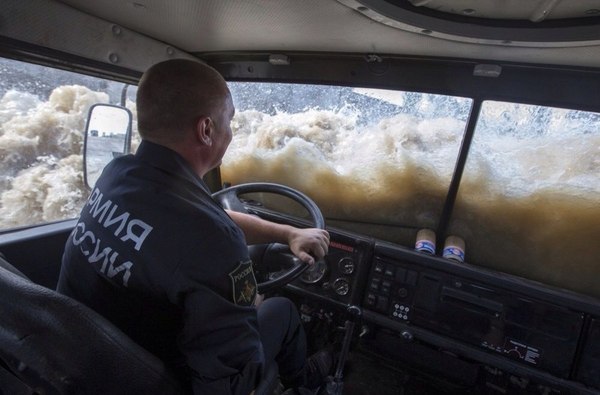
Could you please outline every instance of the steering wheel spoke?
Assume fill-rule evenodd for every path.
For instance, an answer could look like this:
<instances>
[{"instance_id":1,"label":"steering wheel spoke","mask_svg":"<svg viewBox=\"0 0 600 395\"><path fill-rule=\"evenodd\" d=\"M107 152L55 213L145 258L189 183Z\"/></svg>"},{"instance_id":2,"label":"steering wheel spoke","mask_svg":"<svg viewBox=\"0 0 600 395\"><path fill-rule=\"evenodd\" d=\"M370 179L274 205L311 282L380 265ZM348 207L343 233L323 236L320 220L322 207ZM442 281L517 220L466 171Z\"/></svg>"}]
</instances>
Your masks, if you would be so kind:
<instances>
[{"instance_id":1,"label":"steering wheel spoke","mask_svg":"<svg viewBox=\"0 0 600 395\"><path fill-rule=\"evenodd\" d=\"M240 199L237 191L231 188L229 188L212 195L214 199L215 198L224 209L226 209L243 213L248 213L244 205Z\"/></svg>"}]
</instances>

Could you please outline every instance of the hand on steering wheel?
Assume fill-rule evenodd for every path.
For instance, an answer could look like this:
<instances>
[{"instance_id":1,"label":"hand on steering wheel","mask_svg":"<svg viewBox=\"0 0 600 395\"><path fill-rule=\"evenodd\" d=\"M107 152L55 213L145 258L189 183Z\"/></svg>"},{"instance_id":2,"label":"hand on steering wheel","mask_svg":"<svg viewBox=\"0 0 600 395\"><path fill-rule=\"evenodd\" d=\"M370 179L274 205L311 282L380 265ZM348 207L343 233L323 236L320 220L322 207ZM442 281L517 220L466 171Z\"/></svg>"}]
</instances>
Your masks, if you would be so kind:
<instances>
[{"instance_id":1,"label":"hand on steering wheel","mask_svg":"<svg viewBox=\"0 0 600 395\"><path fill-rule=\"evenodd\" d=\"M244 213L248 213L240 199L239 196L244 194L262 192L271 193L285 196L295 201L304 207L310 214L314 228L325 229L324 219L318 207L312 200L302 193L296 190L283 185L270 183L248 183L230 187L215 193L212 196L223 208ZM272 244L263 252L271 262L276 261L285 267L290 267L285 272L278 277L258 284L258 293L264 293L288 283L296 278L310 266L306 263L292 254L288 246L280 244Z\"/></svg>"}]
</instances>

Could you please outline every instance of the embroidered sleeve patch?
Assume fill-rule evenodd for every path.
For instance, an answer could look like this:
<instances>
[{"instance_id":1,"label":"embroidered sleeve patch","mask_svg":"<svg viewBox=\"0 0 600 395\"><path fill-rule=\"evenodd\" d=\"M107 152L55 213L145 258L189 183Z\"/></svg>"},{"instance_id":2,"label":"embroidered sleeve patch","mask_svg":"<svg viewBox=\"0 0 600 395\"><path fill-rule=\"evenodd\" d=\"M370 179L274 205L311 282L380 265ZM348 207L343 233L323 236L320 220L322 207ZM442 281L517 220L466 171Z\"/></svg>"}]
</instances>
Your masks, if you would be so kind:
<instances>
[{"instance_id":1,"label":"embroidered sleeve patch","mask_svg":"<svg viewBox=\"0 0 600 395\"><path fill-rule=\"evenodd\" d=\"M245 262L241 262L233 271L229 273L232 282L233 296L233 302L237 305L248 306L252 305L257 294L257 290L256 281L253 270L252 262L250 260Z\"/></svg>"}]
</instances>

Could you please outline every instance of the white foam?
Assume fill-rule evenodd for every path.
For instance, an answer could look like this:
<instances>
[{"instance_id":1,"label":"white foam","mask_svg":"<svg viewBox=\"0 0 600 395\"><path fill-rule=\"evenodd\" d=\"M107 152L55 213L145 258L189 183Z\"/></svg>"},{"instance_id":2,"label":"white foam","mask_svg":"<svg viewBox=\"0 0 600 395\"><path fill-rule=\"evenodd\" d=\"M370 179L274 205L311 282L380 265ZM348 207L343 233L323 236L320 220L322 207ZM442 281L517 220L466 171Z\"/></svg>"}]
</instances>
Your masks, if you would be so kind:
<instances>
[{"instance_id":1,"label":"white foam","mask_svg":"<svg viewBox=\"0 0 600 395\"><path fill-rule=\"evenodd\" d=\"M109 101L105 93L92 91L83 86L63 86L55 89L50 95L48 101L44 102L31 95L8 91L0 102L0 113L4 122L0 123L0 188L1 196L0 219L2 227L24 225L77 216L85 191L82 181L82 152L83 134L88 109L92 104Z\"/></svg>"},{"instance_id":2,"label":"white foam","mask_svg":"<svg viewBox=\"0 0 600 395\"><path fill-rule=\"evenodd\" d=\"M600 122L578 117L568 110L554 110L548 114L525 107L500 103L484 108L485 129L477 130L449 230L466 240L466 261L598 296L600 292L595 280L599 277L600 234ZM280 182L302 190L314 199L333 224L412 247L416 228L436 228L462 139L465 122L445 116L429 119L407 114L392 115L366 125L359 115L360 107L345 104L338 110L308 109L292 115L282 111L272 114L249 110L237 112L233 122L234 138L224 159L222 169L223 181L235 183L258 181ZM47 101L16 91L7 92L0 101L0 220L2 228L76 217L88 192L82 181L81 154L84 127L89 106L97 102L108 102L108 96L80 86L63 86L54 90ZM435 102L428 98L416 104L422 111L432 113ZM536 116L546 116L543 125L526 126ZM134 130L137 130L135 104L127 102L134 115ZM402 96L388 99L403 104ZM357 221L374 222L380 225L361 224ZM140 140L137 136L133 144L134 150Z\"/></svg>"}]
</instances>

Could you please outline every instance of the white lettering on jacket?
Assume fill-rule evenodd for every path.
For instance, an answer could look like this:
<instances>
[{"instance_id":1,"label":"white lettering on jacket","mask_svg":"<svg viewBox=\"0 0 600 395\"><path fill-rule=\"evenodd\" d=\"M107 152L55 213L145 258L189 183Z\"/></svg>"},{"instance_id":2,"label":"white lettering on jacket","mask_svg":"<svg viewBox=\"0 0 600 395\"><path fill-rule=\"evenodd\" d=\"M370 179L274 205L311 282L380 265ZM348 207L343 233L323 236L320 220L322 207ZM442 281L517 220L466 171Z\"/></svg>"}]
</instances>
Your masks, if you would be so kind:
<instances>
[{"instance_id":1,"label":"white lettering on jacket","mask_svg":"<svg viewBox=\"0 0 600 395\"><path fill-rule=\"evenodd\" d=\"M122 272L122 285L127 287L131 274L131 270L134 264L130 261L116 263L119 253L109 246L102 246L102 240L96 237L93 232L86 230L85 223L79 222L73 231L72 242L75 246L79 246L81 252L87 259L89 263L93 264L102 261L99 271L110 279L112 279ZM93 246L93 250L84 248L84 246ZM87 238L89 242L82 245Z\"/></svg>"},{"instance_id":2,"label":"white lettering on jacket","mask_svg":"<svg viewBox=\"0 0 600 395\"><path fill-rule=\"evenodd\" d=\"M136 251L140 251L146 239L152 231L153 227L141 219L134 218L128 211L120 211L118 205L109 199L104 199L104 194L96 187L92 192L87 203L91 217L97 221L99 225L112 232L115 237L123 242L126 246L133 247ZM98 264L98 271L110 279L115 279L118 275L122 275L122 285L127 287L135 263L129 260L119 259L119 253L115 247L100 239L85 222L79 221L72 233L72 244L78 246L80 251L90 264Z\"/></svg>"},{"instance_id":3,"label":"white lettering on jacket","mask_svg":"<svg viewBox=\"0 0 600 395\"><path fill-rule=\"evenodd\" d=\"M130 213L125 211L117 215L119 209L117 204L113 203L110 199L103 202L103 193L96 187L90 196L87 203L91 216L97 220L104 228L108 229L114 227L114 235L124 242L129 240L133 241L135 250L140 251L143 243L153 229L154 228L142 220L132 218Z\"/></svg>"}]
</instances>

